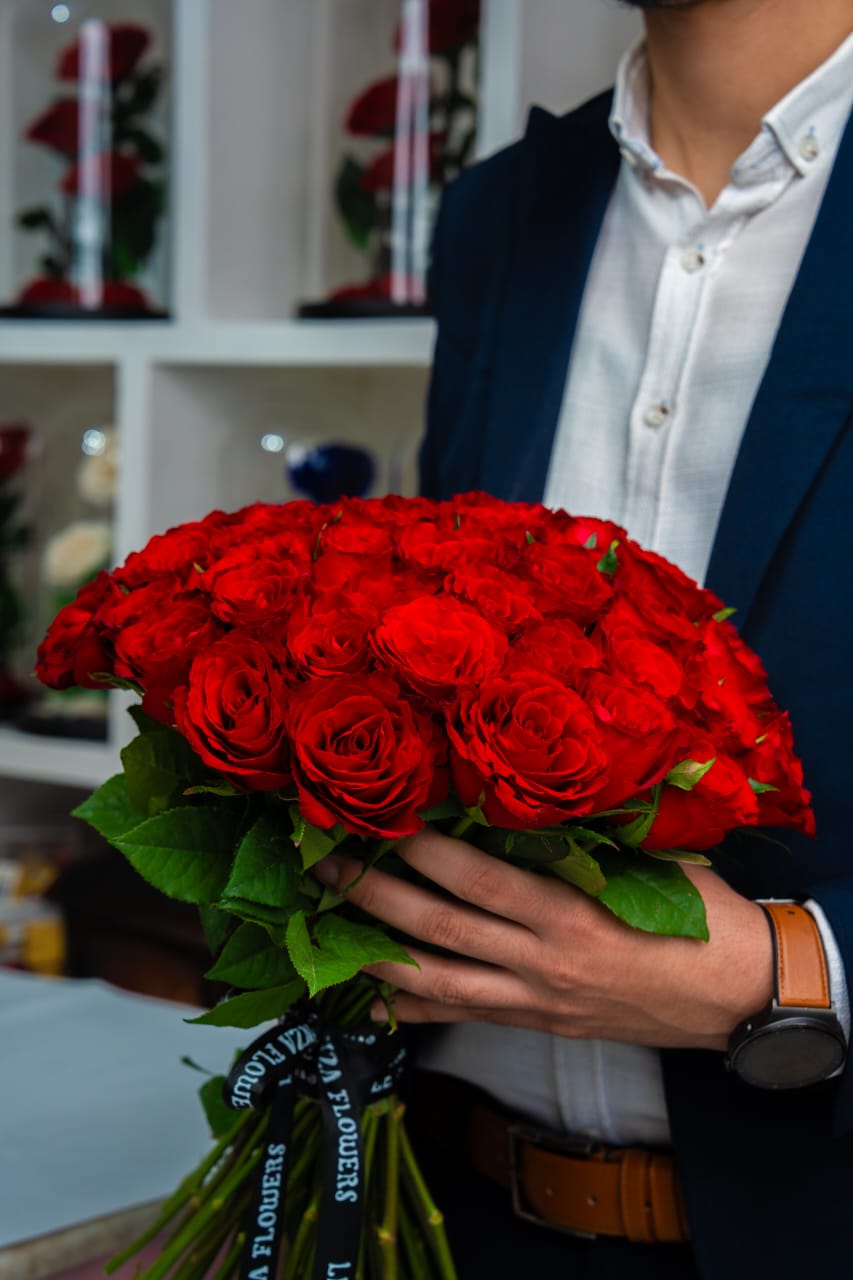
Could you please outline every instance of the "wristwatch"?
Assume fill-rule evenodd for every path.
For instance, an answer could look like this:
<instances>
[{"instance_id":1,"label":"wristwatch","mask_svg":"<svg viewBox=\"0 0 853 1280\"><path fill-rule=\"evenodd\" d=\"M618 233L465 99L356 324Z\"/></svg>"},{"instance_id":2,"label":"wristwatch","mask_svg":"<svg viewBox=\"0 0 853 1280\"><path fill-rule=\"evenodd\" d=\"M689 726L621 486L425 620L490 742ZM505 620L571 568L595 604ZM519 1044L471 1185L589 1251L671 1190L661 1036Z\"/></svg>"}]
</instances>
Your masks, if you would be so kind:
<instances>
[{"instance_id":1,"label":"wristwatch","mask_svg":"<svg viewBox=\"0 0 853 1280\"><path fill-rule=\"evenodd\" d=\"M816 921L806 908L793 901L760 902L768 918L774 947L775 995L767 1006L738 1025L730 1037L725 1065L748 1084L767 1089L799 1088L825 1080L841 1066L846 1056L846 1038L831 999L824 948Z\"/></svg>"}]
</instances>

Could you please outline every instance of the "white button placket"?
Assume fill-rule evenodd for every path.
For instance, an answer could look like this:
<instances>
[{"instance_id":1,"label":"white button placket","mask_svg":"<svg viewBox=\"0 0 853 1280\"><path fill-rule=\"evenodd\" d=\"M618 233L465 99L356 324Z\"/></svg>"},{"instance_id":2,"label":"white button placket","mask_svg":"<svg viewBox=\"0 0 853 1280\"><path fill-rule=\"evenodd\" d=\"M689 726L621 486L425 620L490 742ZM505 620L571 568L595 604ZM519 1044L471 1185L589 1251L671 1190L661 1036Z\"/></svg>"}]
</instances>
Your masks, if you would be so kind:
<instances>
[{"instance_id":1,"label":"white button placket","mask_svg":"<svg viewBox=\"0 0 853 1280\"><path fill-rule=\"evenodd\" d=\"M670 439L678 412L678 392L703 296L709 253L707 245L694 235L689 242L672 246L665 255L658 282L643 373L631 413L623 522L634 538L653 549L661 491L661 480Z\"/></svg>"}]
</instances>

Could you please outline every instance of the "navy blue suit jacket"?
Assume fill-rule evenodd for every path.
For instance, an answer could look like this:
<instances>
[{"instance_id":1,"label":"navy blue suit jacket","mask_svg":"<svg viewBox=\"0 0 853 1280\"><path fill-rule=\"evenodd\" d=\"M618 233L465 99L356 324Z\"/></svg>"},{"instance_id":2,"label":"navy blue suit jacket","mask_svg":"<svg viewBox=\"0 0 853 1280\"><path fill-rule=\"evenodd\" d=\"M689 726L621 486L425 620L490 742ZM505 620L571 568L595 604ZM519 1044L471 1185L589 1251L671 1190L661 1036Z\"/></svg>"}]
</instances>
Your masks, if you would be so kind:
<instances>
[{"instance_id":1,"label":"navy blue suit jacket","mask_svg":"<svg viewBox=\"0 0 853 1280\"><path fill-rule=\"evenodd\" d=\"M737 889L750 897L813 895L826 910L846 961L849 988L853 993L853 711L849 665L853 651L853 599L850 591L853 460L853 124L847 129L813 233L777 332L768 368L753 404L722 513L707 584L738 611L734 621L765 662L776 699L789 710L815 804L818 838L790 840L792 853L752 839L721 850L716 865ZM524 140L466 173L445 195L435 236L433 292L439 327L422 462L422 491L438 498L477 487L510 500L541 500L585 279L621 158L606 126L611 95L603 95L562 119L534 108ZM787 1277L848 1266L853 1246L853 1070L819 1087L777 1094L752 1089L726 1074L720 1053L667 1051L664 1067L674 1142L698 1257L707 1277L741 1277L759 1265Z\"/></svg>"}]
</instances>

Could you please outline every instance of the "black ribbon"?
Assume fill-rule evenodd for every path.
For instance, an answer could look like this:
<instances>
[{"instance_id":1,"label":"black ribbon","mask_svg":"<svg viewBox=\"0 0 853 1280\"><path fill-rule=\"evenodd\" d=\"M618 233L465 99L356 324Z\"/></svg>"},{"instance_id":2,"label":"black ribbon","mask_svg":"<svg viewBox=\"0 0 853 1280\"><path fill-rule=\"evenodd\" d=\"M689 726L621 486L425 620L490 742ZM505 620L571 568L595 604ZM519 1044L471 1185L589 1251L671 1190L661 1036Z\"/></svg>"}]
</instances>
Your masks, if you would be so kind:
<instances>
[{"instance_id":1,"label":"black ribbon","mask_svg":"<svg viewBox=\"0 0 853 1280\"><path fill-rule=\"evenodd\" d=\"M292 1010L285 1021L258 1037L236 1061L224 1084L225 1102L234 1109L271 1108L266 1143L254 1190L239 1280L275 1280L281 1240L294 1108L298 1097L308 1096L319 1100L323 1134L323 1179L313 1280L354 1280L362 1225L365 1178L361 1118L364 1107L397 1091L405 1063L405 1049L382 1031L369 1027L328 1027L314 1010Z\"/></svg>"}]
</instances>

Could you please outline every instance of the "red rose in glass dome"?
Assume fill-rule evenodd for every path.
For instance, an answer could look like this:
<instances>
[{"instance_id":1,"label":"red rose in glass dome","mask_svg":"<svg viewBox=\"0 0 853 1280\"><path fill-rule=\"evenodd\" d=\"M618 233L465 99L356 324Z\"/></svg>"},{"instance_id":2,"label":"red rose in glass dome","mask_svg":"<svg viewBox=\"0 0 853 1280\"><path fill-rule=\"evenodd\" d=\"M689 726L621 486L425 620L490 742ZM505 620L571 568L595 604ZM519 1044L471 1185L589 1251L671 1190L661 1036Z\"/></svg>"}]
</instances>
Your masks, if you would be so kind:
<instances>
[{"instance_id":1,"label":"red rose in glass dome","mask_svg":"<svg viewBox=\"0 0 853 1280\"><path fill-rule=\"evenodd\" d=\"M397 682L374 672L358 679L344 678L313 682L295 689L289 700L288 727L293 743L293 772L303 816L323 829L340 822L348 830L384 839L396 839L416 832L424 825L418 813L436 803L447 791L447 774L440 766L440 741L429 719L403 698Z\"/></svg>"},{"instance_id":2,"label":"red rose in glass dome","mask_svg":"<svg viewBox=\"0 0 853 1280\"><path fill-rule=\"evenodd\" d=\"M457 791L464 804L480 806L490 824L516 830L556 823L592 812L598 807L597 796L605 785L608 762L603 740L589 707L579 695L554 678L540 672L520 670L486 680L478 689L464 690L448 713L448 736L451 747L451 771Z\"/></svg>"},{"instance_id":3,"label":"red rose in glass dome","mask_svg":"<svg viewBox=\"0 0 853 1280\"><path fill-rule=\"evenodd\" d=\"M79 149L79 107L76 99L58 99L28 126L24 136L30 141L42 144L64 155L74 155Z\"/></svg>"},{"instance_id":4,"label":"red rose in glass dome","mask_svg":"<svg viewBox=\"0 0 853 1280\"><path fill-rule=\"evenodd\" d=\"M138 62L149 46L151 37L146 29L136 24L112 24L108 27L109 43L109 72L111 81L116 81L124 77L134 70ZM80 41L76 41L61 53L56 68L56 77L61 80L77 80L80 75Z\"/></svg>"},{"instance_id":5,"label":"red rose in glass dome","mask_svg":"<svg viewBox=\"0 0 853 1280\"><path fill-rule=\"evenodd\" d=\"M431 53L446 54L455 51L477 38L480 20L480 0L429 0L429 48Z\"/></svg>"},{"instance_id":6,"label":"red rose in glass dome","mask_svg":"<svg viewBox=\"0 0 853 1280\"><path fill-rule=\"evenodd\" d=\"M24 306L59 305L83 306L85 300L80 287L67 280L50 277L38 277L23 287L18 296L18 303ZM134 285L119 281L104 281L99 305L105 308L119 308L126 311L148 311L151 305L145 293Z\"/></svg>"},{"instance_id":7,"label":"red rose in glass dome","mask_svg":"<svg viewBox=\"0 0 853 1280\"><path fill-rule=\"evenodd\" d=\"M251 789L273 789L290 783L289 746L285 730L285 706L287 698L284 651L261 643L253 635L235 630L195 656L191 666L187 685L176 690L174 704L176 725L204 763Z\"/></svg>"},{"instance_id":8,"label":"red rose in glass dome","mask_svg":"<svg viewBox=\"0 0 853 1280\"><path fill-rule=\"evenodd\" d=\"M387 610L384 619L371 638L371 643L381 664L387 667L400 682L419 693L432 702L439 703L453 697L461 684L476 684L498 670L507 651L508 643L506 635L471 607L450 597L430 597L416 598L406 604Z\"/></svg>"},{"instance_id":9,"label":"red rose in glass dome","mask_svg":"<svg viewBox=\"0 0 853 1280\"><path fill-rule=\"evenodd\" d=\"M80 195L86 189L107 194L114 198L123 194L132 186L139 174L140 164L138 157L116 152L112 152L93 157L84 164L74 164L65 174L60 185L60 190L65 194L72 196Z\"/></svg>"},{"instance_id":10,"label":"red rose in glass dome","mask_svg":"<svg viewBox=\"0 0 853 1280\"><path fill-rule=\"evenodd\" d=\"M345 128L351 134L357 136L392 136L396 126L399 78L395 75L374 81L351 104L346 117Z\"/></svg>"},{"instance_id":11,"label":"red rose in glass dome","mask_svg":"<svg viewBox=\"0 0 853 1280\"><path fill-rule=\"evenodd\" d=\"M373 158L366 167L361 176L361 185L364 190L373 193L392 188L394 184L397 151L394 147L389 147ZM434 130L429 133L428 150L430 179L435 182L440 178L442 153L446 143L446 132L442 130Z\"/></svg>"}]
</instances>

